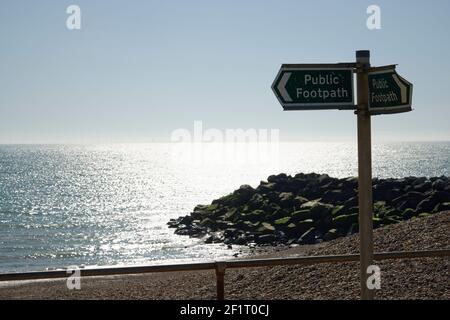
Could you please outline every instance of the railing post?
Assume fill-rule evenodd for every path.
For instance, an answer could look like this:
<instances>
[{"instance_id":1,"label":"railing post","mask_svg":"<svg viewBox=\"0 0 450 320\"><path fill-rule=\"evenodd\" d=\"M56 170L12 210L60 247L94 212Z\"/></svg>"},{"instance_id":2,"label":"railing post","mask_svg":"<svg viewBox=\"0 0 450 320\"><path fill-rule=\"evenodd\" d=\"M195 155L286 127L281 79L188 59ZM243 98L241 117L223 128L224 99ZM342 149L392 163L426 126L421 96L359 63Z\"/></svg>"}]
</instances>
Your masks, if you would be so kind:
<instances>
[{"instance_id":1,"label":"railing post","mask_svg":"<svg viewBox=\"0 0 450 320\"><path fill-rule=\"evenodd\" d=\"M226 266L226 262L224 261L222 262L216 262L216 268L215 266L216 276L217 296L217 300L224 300L224 279Z\"/></svg>"}]
</instances>

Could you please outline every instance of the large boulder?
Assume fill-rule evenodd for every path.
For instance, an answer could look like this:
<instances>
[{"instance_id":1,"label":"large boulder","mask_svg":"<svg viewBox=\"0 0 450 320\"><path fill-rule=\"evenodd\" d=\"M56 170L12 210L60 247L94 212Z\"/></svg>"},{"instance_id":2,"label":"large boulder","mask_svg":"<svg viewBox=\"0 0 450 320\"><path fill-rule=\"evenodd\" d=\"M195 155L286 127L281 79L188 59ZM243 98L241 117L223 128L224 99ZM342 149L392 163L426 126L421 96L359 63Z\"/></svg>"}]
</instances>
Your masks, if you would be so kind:
<instances>
[{"instance_id":1,"label":"large boulder","mask_svg":"<svg viewBox=\"0 0 450 320\"><path fill-rule=\"evenodd\" d=\"M292 192L283 192L279 194L279 204L282 208L286 208L293 207L294 203L295 196L294 195Z\"/></svg>"},{"instance_id":2,"label":"large boulder","mask_svg":"<svg viewBox=\"0 0 450 320\"><path fill-rule=\"evenodd\" d=\"M417 213L427 212L431 212L439 203L438 199L437 199L434 197L431 196L423 200L417 205L416 210Z\"/></svg>"},{"instance_id":3,"label":"large boulder","mask_svg":"<svg viewBox=\"0 0 450 320\"><path fill-rule=\"evenodd\" d=\"M349 177L347 178L341 179L342 187L347 188L353 189L357 189L358 187L358 178L356 177Z\"/></svg>"},{"instance_id":4,"label":"large boulder","mask_svg":"<svg viewBox=\"0 0 450 320\"><path fill-rule=\"evenodd\" d=\"M333 229L328 230L323 237L324 242L325 241L329 241L335 239L339 237L339 233L337 229L333 228Z\"/></svg>"},{"instance_id":5,"label":"large boulder","mask_svg":"<svg viewBox=\"0 0 450 320\"><path fill-rule=\"evenodd\" d=\"M192 216L193 215L188 215L180 217L174 221L177 221L177 224L183 224L187 225L192 224L192 223L194 219Z\"/></svg>"},{"instance_id":6,"label":"large boulder","mask_svg":"<svg viewBox=\"0 0 450 320\"><path fill-rule=\"evenodd\" d=\"M303 221L307 219L311 219L312 217L312 215L311 210L307 209L302 209L304 210L300 210L292 212L291 215L292 221L296 222Z\"/></svg>"},{"instance_id":7,"label":"large boulder","mask_svg":"<svg viewBox=\"0 0 450 320\"><path fill-rule=\"evenodd\" d=\"M191 234L191 229L184 225L181 225L177 227L174 233L178 235L185 235L187 236Z\"/></svg>"},{"instance_id":8,"label":"large boulder","mask_svg":"<svg viewBox=\"0 0 450 320\"><path fill-rule=\"evenodd\" d=\"M224 238L223 237L219 237L214 235L208 235L210 236L206 236L204 240L205 244L218 243L223 242Z\"/></svg>"},{"instance_id":9,"label":"large boulder","mask_svg":"<svg viewBox=\"0 0 450 320\"><path fill-rule=\"evenodd\" d=\"M286 181L288 177L285 173L283 173L276 175L272 175L268 177L267 181L270 183L275 183L284 182Z\"/></svg>"},{"instance_id":10,"label":"large boulder","mask_svg":"<svg viewBox=\"0 0 450 320\"><path fill-rule=\"evenodd\" d=\"M415 191L421 192L423 193L432 189L432 183L428 180L420 184L416 185L415 185L411 188Z\"/></svg>"},{"instance_id":11,"label":"large boulder","mask_svg":"<svg viewBox=\"0 0 450 320\"><path fill-rule=\"evenodd\" d=\"M246 231L253 231L258 229L261 223L258 221L254 222L246 220L239 223L238 226L239 227Z\"/></svg>"},{"instance_id":12,"label":"large boulder","mask_svg":"<svg viewBox=\"0 0 450 320\"><path fill-rule=\"evenodd\" d=\"M444 191L450 192L450 183L448 183L446 187L445 186Z\"/></svg>"},{"instance_id":13,"label":"large boulder","mask_svg":"<svg viewBox=\"0 0 450 320\"><path fill-rule=\"evenodd\" d=\"M336 189L334 190L329 190L324 193L322 197L321 201L325 203L329 203L333 204L342 203L355 196L355 190L353 189L343 189L345 190L340 189Z\"/></svg>"},{"instance_id":14,"label":"large boulder","mask_svg":"<svg viewBox=\"0 0 450 320\"><path fill-rule=\"evenodd\" d=\"M419 203L418 204L416 208L416 212L418 213L427 212L431 212L436 208L438 204L443 203L450 202L450 193L449 193L445 191L434 191L425 199Z\"/></svg>"},{"instance_id":15,"label":"large boulder","mask_svg":"<svg viewBox=\"0 0 450 320\"><path fill-rule=\"evenodd\" d=\"M285 234L289 237L292 238L298 238L301 234L299 229L295 223L289 223L284 229Z\"/></svg>"},{"instance_id":16,"label":"large boulder","mask_svg":"<svg viewBox=\"0 0 450 320\"><path fill-rule=\"evenodd\" d=\"M256 192L256 190L249 185L241 185L240 188L234 191L233 194L237 197L238 201L237 205L243 204L250 200L252 197Z\"/></svg>"},{"instance_id":17,"label":"large boulder","mask_svg":"<svg viewBox=\"0 0 450 320\"><path fill-rule=\"evenodd\" d=\"M242 215L242 219L247 220L253 222L259 221L263 221L265 219L266 215L265 211L258 209L259 210L254 210L248 213Z\"/></svg>"},{"instance_id":18,"label":"large boulder","mask_svg":"<svg viewBox=\"0 0 450 320\"><path fill-rule=\"evenodd\" d=\"M212 205L229 206L237 206L243 203L242 198L241 200L239 196L237 193L233 192L234 193L229 194L218 199L216 199L212 201Z\"/></svg>"},{"instance_id":19,"label":"large boulder","mask_svg":"<svg viewBox=\"0 0 450 320\"><path fill-rule=\"evenodd\" d=\"M275 231L275 227L271 224L267 222L262 222L260 227L256 231L262 234L270 234L274 232Z\"/></svg>"},{"instance_id":20,"label":"large boulder","mask_svg":"<svg viewBox=\"0 0 450 320\"><path fill-rule=\"evenodd\" d=\"M393 218L397 220L402 220L403 213L404 212L395 208L387 207L383 215L378 217L386 218L387 217Z\"/></svg>"},{"instance_id":21,"label":"large boulder","mask_svg":"<svg viewBox=\"0 0 450 320\"><path fill-rule=\"evenodd\" d=\"M302 196L303 196L309 199L317 199L321 197L322 196L322 192L318 187L316 184L310 183L302 190Z\"/></svg>"},{"instance_id":22,"label":"large boulder","mask_svg":"<svg viewBox=\"0 0 450 320\"><path fill-rule=\"evenodd\" d=\"M276 235L272 234L264 234L266 235L261 235L255 238L255 242L258 244L270 244L274 243L277 239Z\"/></svg>"},{"instance_id":23,"label":"large boulder","mask_svg":"<svg viewBox=\"0 0 450 320\"><path fill-rule=\"evenodd\" d=\"M392 200L391 203L394 206L403 211L407 209L408 208L414 208L423 200L427 197L426 195L420 192L415 191L411 191Z\"/></svg>"},{"instance_id":24,"label":"large boulder","mask_svg":"<svg viewBox=\"0 0 450 320\"><path fill-rule=\"evenodd\" d=\"M254 193L256 194L253 194L251 199L249 200L247 204L249 208L253 210L256 209L260 209L263 205L264 201L264 197L260 194L258 193Z\"/></svg>"},{"instance_id":25,"label":"large boulder","mask_svg":"<svg viewBox=\"0 0 450 320\"><path fill-rule=\"evenodd\" d=\"M411 184L414 188L414 186L420 185L424 183L428 180L426 177L418 177L412 181Z\"/></svg>"},{"instance_id":26,"label":"large boulder","mask_svg":"<svg viewBox=\"0 0 450 320\"><path fill-rule=\"evenodd\" d=\"M259 186L256 189L256 191L261 193L262 194L266 194L272 192L273 192L276 190L277 186L275 183L261 182Z\"/></svg>"},{"instance_id":27,"label":"large boulder","mask_svg":"<svg viewBox=\"0 0 450 320\"><path fill-rule=\"evenodd\" d=\"M352 214L340 215L333 218L333 222L338 226L349 226L354 223L358 223L358 218L359 214L358 213L354 213Z\"/></svg>"},{"instance_id":28,"label":"large boulder","mask_svg":"<svg viewBox=\"0 0 450 320\"><path fill-rule=\"evenodd\" d=\"M325 204L320 202L315 202L310 209L312 217L315 221L321 220L321 219L331 215L334 208L333 206L329 204Z\"/></svg>"},{"instance_id":29,"label":"large boulder","mask_svg":"<svg viewBox=\"0 0 450 320\"><path fill-rule=\"evenodd\" d=\"M306 220L298 222L296 225L300 233L304 232L310 228L314 226L314 221L311 219L306 219Z\"/></svg>"},{"instance_id":30,"label":"large boulder","mask_svg":"<svg viewBox=\"0 0 450 320\"><path fill-rule=\"evenodd\" d=\"M279 193L275 191L269 191L271 192L267 192L264 196L264 198L268 200L268 201L273 203L277 203L279 199Z\"/></svg>"},{"instance_id":31,"label":"large boulder","mask_svg":"<svg viewBox=\"0 0 450 320\"><path fill-rule=\"evenodd\" d=\"M438 179L432 182L432 188L435 190L441 191L445 190L445 188L448 184L448 180L447 182L443 179L442 178L438 178Z\"/></svg>"},{"instance_id":32,"label":"large boulder","mask_svg":"<svg viewBox=\"0 0 450 320\"><path fill-rule=\"evenodd\" d=\"M348 229L347 231L347 235L351 235L358 232L359 230L359 225L357 223L353 223Z\"/></svg>"},{"instance_id":33,"label":"large boulder","mask_svg":"<svg viewBox=\"0 0 450 320\"><path fill-rule=\"evenodd\" d=\"M391 217L386 217L382 218L381 222L383 225L387 225L399 223L402 219L401 217L395 216L389 216Z\"/></svg>"},{"instance_id":34,"label":"large boulder","mask_svg":"<svg viewBox=\"0 0 450 320\"><path fill-rule=\"evenodd\" d=\"M327 174L323 174L321 175L317 178L317 182L319 186L321 186L328 185L332 180L332 178Z\"/></svg>"},{"instance_id":35,"label":"large boulder","mask_svg":"<svg viewBox=\"0 0 450 320\"><path fill-rule=\"evenodd\" d=\"M293 190L297 193L304 188L307 184L308 183L306 179L299 177L298 178L297 175L290 181L290 184Z\"/></svg>"},{"instance_id":36,"label":"large boulder","mask_svg":"<svg viewBox=\"0 0 450 320\"><path fill-rule=\"evenodd\" d=\"M300 196L296 196L293 201L293 206L295 209L296 210L300 209L300 208L303 204L308 202L309 200L307 198Z\"/></svg>"},{"instance_id":37,"label":"large boulder","mask_svg":"<svg viewBox=\"0 0 450 320\"><path fill-rule=\"evenodd\" d=\"M223 236L226 238L232 238L238 235L239 233L240 235L240 230L239 230L236 228L230 228L226 229L223 233Z\"/></svg>"},{"instance_id":38,"label":"large boulder","mask_svg":"<svg viewBox=\"0 0 450 320\"><path fill-rule=\"evenodd\" d=\"M343 214L345 212L344 207L344 205L336 205L338 206L334 206L331 212L331 218L335 216L337 216Z\"/></svg>"},{"instance_id":39,"label":"large boulder","mask_svg":"<svg viewBox=\"0 0 450 320\"><path fill-rule=\"evenodd\" d=\"M403 194L403 190L395 188L390 188L378 187L378 185L375 185L373 191L373 197L374 201L385 201L389 202Z\"/></svg>"},{"instance_id":40,"label":"large boulder","mask_svg":"<svg viewBox=\"0 0 450 320\"><path fill-rule=\"evenodd\" d=\"M436 191L432 193L432 196L436 197L436 200L437 198L439 202L450 202L450 192L448 191Z\"/></svg>"},{"instance_id":41,"label":"large boulder","mask_svg":"<svg viewBox=\"0 0 450 320\"><path fill-rule=\"evenodd\" d=\"M219 206L217 203L214 203L210 205L198 205L196 206L191 214L192 218L201 220L209 216L213 215L214 211L217 210L218 210Z\"/></svg>"},{"instance_id":42,"label":"large boulder","mask_svg":"<svg viewBox=\"0 0 450 320\"><path fill-rule=\"evenodd\" d=\"M208 227L213 227L215 225L215 221L214 221L211 219L207 217L208 218L203 219L200 223L201 226Z\"/></svg>"},{"instance_id":43,"label":"large boulder","mask_svg":"<svg viewBox=\"0 0 450 320\"><path fill-rule=\"evenodd\" d=\"M302 235L298 240L298 243L301 244L310 244L315 243L315 231L316 231L314 227L312 227L305 232Z\"/></svg>"},{"instance_id":44,"label":"large boulder","mask_svg":"<svg viewBox=\"0 0 450 320\"><path fill-rule=\"evenodd\" d=\"M450 202L443 202L445 203L440 203L435 207L433 211L438 212L442 211L446 211L450 210Z\"/></svg>"},{"instance_id":45,"label":"large boulder","mask_svg":"<svg viewBox=\"0 0 450 320\"><path fill-rule=\"evenodd\" d=\"M237 220L238 216L239 216L237 208L229 208L226 213L223 215L223 219L228 221L232 221Z\"/></svg>"},{"instance_id":46,"label":"large boulder","mask_svg":"<svg viewBox=\"0 0 450 320\"><path fill-rule=\"evenodd\" d=\"M278 204L273 202L265 201L264 201L260 209L266 212L266 214L270 215L277 211L282 210L281 206Z\"/></svg>"},{"instance_id":47,"label":"large boulder","mask_svg":"<svg viewBox=\"0 0 450 320\"><path fill-rule=\"evenodd\" d=\"M232 239L232 244L237 245L244 245L248 243L253 239L244 234L242 234L236 237L237 238Z\"/></svg>"},{"instance_id":48,"label":"large boulder","mask_svg":"<svg viewBox=\"0 0 450 320\"><path fill-rule=\"evenodd\" d=\"M332 215L328 215L318 220L314 220L314 224L317 229L324 232L333 227L334 226L333 217Z\"/></svg>"},{"instance_id":49,"label":"large boulder","mask_svg":"<svg viewBox=\"0 0 450 320\"><path fill-rule=\"evenodd\" d=\"M403 220L407 220L410 219L416 215L414 209L409 208L405 210L402 214Z\"/></svg>"},{"instance_id":50,"label":"large boulder","mask_svg":"<svg viewBox=\"0 0 450 320\"><path fill-rule=\"evenodd\" d=\"M274 221L281 218L285 217L290 214L289 213L288 210L280 209L277 210L267 215L266 216L268 220L273 221Z\"/></svg>"},{"instance_id":51,"label":"large boulder","mask_svg":"<svg viewBox=\"0 0 450 320\"><path fill-rule=\"evenodd\" d=\"M359 197L355 196L348 199L348 200L343 203L343 207L342 208L344 212L349 210L350 209L358 206L358 198Z\"/></svg>"},{"instance_id":52,"label":"large boulder","mask_svg":"<svg viewBox=\"0 0 450 320\"><path fill-rule=\"evenodd\" d=\"M378 228L378 227L382 226L382 219L378 217L375 217L374 215L373 220L373 226L374 228Z\"/></svg>"},{"instance_id":53,"label":"large boulder","mask_svg":"<svg viewBox=\"0 0 450 320\"><path fill-rule=\"evenodd\" d=\"M274 226L277 227L282 227L286 226L291 222L291 218L290 216L286 216L286 217L281 218L274 221Z\"/></svg>"}]
</instances>

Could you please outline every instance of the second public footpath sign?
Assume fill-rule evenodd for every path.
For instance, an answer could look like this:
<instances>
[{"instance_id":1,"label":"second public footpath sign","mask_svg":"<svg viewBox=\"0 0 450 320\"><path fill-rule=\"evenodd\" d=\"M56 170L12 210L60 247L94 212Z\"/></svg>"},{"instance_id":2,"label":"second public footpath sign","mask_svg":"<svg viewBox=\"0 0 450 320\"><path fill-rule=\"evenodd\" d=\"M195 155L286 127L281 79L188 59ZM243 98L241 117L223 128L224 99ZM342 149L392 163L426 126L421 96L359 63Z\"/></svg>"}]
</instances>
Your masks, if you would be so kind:
<instances>
[{"instance_id":1,"label":"second public footpath sign","mask_svg":"<svg viewBox=\"0 0 450 320\"><path fill-rule=\"evenodd\" d=\"M413 85L396 73L395 66L387 66L389 67L372 68L368 75L369 87L368 85L369 92L368 109L371 114L376 114L395 113L411 111L411 106Z\"/></svg>"},{"instance_id":2,"label":"second public footpath sign","mask_svg":"<svg viewBox=\"0 0 450 320\"><path fill-rule=\"evenodd\" d=\"M302 65L282 65L282 66L272 85L272 90L285 110L310 110L333 109L355 109L354 96L353 68L334 66L316 66L306 67Z\"/></svg>"}]
</instances>

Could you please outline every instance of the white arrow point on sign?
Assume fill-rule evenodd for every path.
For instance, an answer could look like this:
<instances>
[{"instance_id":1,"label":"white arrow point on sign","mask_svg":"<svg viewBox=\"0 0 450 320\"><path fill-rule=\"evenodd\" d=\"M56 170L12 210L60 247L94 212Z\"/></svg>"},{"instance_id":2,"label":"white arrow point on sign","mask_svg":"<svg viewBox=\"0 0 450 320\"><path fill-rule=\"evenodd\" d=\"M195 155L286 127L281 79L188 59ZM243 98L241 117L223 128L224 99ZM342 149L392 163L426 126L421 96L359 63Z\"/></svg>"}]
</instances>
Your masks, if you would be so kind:
<instances>
[{"instance_id":1,"label":"white arrow point on sign","mask_svg":"<svg viewBox=\"0 0 450 320\"><path fill-rule=\"evenodd\" d=\"M285 87L291 75L290 71L286 73L284 73L278 85L277 84L277 88L280 93L282 97L285 102L290 102L294 101L292 99L286 90L286 88Z\"/></svg>"},{"instance_id":2,"label":"white arrow point on sign","mask_svg":"<svg viewBox=\"0 0 450 320\"><path fill-rule=\"evenodd\" d=\"M408 98L407 95L407 86L399 79L397 74L393 74L393 78L396 83L399 87L401 91L401 102L403 103L407 103Z\"/></svg>"}]
</instances>

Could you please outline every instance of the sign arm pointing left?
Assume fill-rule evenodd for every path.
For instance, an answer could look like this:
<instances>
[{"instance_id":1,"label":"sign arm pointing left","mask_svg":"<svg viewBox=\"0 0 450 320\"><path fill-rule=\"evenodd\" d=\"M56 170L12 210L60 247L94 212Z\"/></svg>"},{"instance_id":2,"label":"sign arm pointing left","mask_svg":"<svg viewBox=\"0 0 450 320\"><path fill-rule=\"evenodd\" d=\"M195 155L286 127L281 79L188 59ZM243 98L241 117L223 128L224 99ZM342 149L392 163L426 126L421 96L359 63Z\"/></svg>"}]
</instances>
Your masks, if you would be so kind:
<instances>
[{"instance_id":1,"label":"sign arm pointing left","mask_svg":"<svg viewBox=\"0 0 450 320\"><path fill-rule=\"evenodd\" d=\"M278 85L277 86L278 91L280 92L281 96L285 102L291 102L293 101L286 89L285 87L291 75L290 71L286 73L284 73Z\"/></svg>"}]
</instances>

